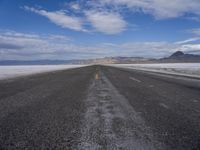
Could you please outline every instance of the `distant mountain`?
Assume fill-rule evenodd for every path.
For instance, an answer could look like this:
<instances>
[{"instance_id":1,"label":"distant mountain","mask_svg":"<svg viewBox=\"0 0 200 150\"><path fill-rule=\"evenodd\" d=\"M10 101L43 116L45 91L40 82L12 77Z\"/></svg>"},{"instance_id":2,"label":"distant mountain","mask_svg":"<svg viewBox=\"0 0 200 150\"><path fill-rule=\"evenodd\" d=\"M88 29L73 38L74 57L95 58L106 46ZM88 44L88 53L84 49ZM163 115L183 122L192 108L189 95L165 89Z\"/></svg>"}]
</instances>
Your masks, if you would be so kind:
<instances>
[{"instance_id":1,"label":"distant mountain","mask_svg":"<svg viewBox=\"0 0 200 150\"><path fill-rule=\"evenodd\" d=\"M178 58L176 57L180 58L178 57L183 57L185 54L181 51L176 51L176 52L172 54L169 58Z\"/></svg>"},{"instance_id":2,"label":"distant mountain","mask_svg":"<svg viewBox=\"0 0 200 150\"><path fill-rule=\"evenodd\" d=\"M200 62L200 55L188 54L186 54L181 51L177 51L170 56L166 58L159 59L160 62Z\"/></svg>"},{"instance_id":3,"label":"distant mountain","mask_svg":"<svg viewBox=\"0 0 200 150\"><path fill-rule=\"evenodd\" d=\"M67 64L110 64L127 63L125 64L132 63L143 63L149 61L149 59L147 59L140 57L106 57L104 58L91 59L69 60L41 60L27 61L9 60L0 61L0 65L50 65Z\"/></svg>"},{"instance_id":4,"label":"distant mountain","mask_svg":"<svg viewBox=\"0 0 200 150\"><path fill-rule=\"evenodd\" d=\"M2 60L1 62L0 60L0 65L51 65L66 64L79 64L79 61L75 60L38 60L28 61L12 60Z\"/></svg>"},{"instance_id":5,"label":"distant mountain","mask_svg":"<svg viewBox=\"0 0 200 150\"><path fill-rule=\"evenodd\" d=\"M200 55L189 54L185 54L181 51L177 51L170 56L165 58L157 59L151 59L140 57L109 57L93 59L83 59L77 60L79 59L71 60L41 60L27 61L9 60L0 61L0 65L49 65L68 64L130 64L149 63L165 63L192 62L200 62Z\"/></svg>"},{"instance_id":6,"label":"distant mountain","mask_svg":"<svg viewBox=\"0 0 200 150\"><path fill-rule=\"evenodd\" d=\"M124 63L122 64L136 63L140 63L147 62L151 59L147 59L142 57L106 57L104 58L91 59L85 60L80 61L83 63L90 64L121 64Z\"/></svg>"}]
</instances>

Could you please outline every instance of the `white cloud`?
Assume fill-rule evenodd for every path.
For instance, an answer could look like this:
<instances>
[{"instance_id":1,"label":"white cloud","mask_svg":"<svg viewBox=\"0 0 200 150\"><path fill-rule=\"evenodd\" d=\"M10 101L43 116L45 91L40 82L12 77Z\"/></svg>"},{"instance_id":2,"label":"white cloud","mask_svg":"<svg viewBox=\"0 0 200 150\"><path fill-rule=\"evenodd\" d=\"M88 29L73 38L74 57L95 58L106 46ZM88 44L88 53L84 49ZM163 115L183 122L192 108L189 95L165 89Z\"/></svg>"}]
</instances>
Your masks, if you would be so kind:
<instances>
[{"instance_id":1,"label":"white cloud","mask_svg":"<svg viewBox=\"0 0 200 150\"><path fill-rule=\"evenodd\" d=\"M187 30L188 33L192 33L192 34L200 36L200 28L195 28L193 29Z\"/></svg>"},{"instance_id":2,"label":"white cloud","mask_svg":"<svg viewBox=\"0 0 200 150\"><path fill-rule=\"evenodd\" d=\"M50 21L64 28L73 29L71 30L80 31L86 31L83 27L83 23L81 19L80 18L67 15L65 12L60 11L56 11L52 12L40 9L36 9L31 7L25 6L24 8L27 10L31 11L38 14L48 18Z\"/></svg>"},{"instance_id":3,"label":"white cloud","mask_svg":"<svg viewBox=\"0 0 200 150\"><path fill-rule=\"evenodd\" d=\"M186 53L192 53L194 52L200 54L200 44L189 44L181 43L183 44L176 42L172 43L166 42L132 42L128 43L116 44L108 43L110 44L105 43L104 45L106 45L107 49L111 49L114 51L113 56L125 56L130 57L128 56L140 57L155 58L166 57L177 51L182 51Z\"/></svg>"},{"instance_id":4,"label":"white cloud","mask_svg":"<svg viewBox=\"0 0 200 150\"><path fill-rule=\"evenodd\" d=\"M27 34L11 31L1 31L0 34L0 60L6 60L12 59L25 60L46 59L71 59L90 58L100 56L104 56L108 54L111 50L107 49L104 49L100 46L86 46L74 44L73 43L69 37L61 35L47 35L31 34Z\"/></svg>"},{"instance_id":5,"label":"white cloud","mask_svg":"<svg viewBox=\"0 0 200 150\"><path fill-rule=\"evenodd\" d=\"M80 10L80 8L79 4L75 3L72 3L71 6L72 9L76 10Z\"/></svg>"},{"instance_id":6,"label":"white cloud","mask_svg":"<svg viewBox=\"0 0 200 150\"><path fill-rule=\"evenodd\" d=\"M134 11L141 11L152 15L157 19L162 19L179 17L184 15L187 13L191 13L196 15L200 15L200 1L198 0L173 0L169 1L165 0L102 0L102 3L110 5L124 6Z\"/></svg>"},{"instance_id":7,"label":"white cloud","mask_svg":"<svg viewBox=\"0 0 200 150\"><path fill-rule=\"evenodd\" d=\"M200 22L200 16L188 16L190 17L185 17L186 19L198 22Z\"/></svg>"},{"instance_id":8,"label":"white cloud","mask_svg":"<svg viewBox=\"0 0 200 150\"><path fill-rule=\"evenodd\" d=\"M131 54L135 56L148 57L161 57L166 56L174 52L177 47L177 45L166 42L133 42L129 43L124 43L120 45L120 49L124 50L128 55L127 56Z\"/></svg>"},{"instance_id":9,"label":"white cloud","mask_svg":"<svg viewBox=\"0 0 200 150\"><path fill-rule=\"evenodd\" d=\"M176 42L172 43L166 42L134 42L118 44L116 43L101 43L92 45L90 44L74 44L69 37L62 35L45 35L21 33L12 31L6 31L4 32L0 32L0 60L12 59L25 60L51 59L73 59L94 58L114 56L126 56L149 57L154 57L158 58L161 57L168 56L174 52L180 50L187 53L193 52L200 53L200 44L196 44L192 43L188 44L187 42Z\"/></svg>"},{"instance_id":10,"label":"white cloud","mask_svg":"<svg viewBox=\"0 0 200 150\"><path fill-rule=\"evenodd\" d=\"M190 38L182 41L178 41L174 43L176 44L184 44L197 41L200 40L200 37L193 37L195 38Z\"/></svg>"},{"instance_id":11,"label":"white cloud","mask_svg":"<svg viewBox=\"0 0 200 150\"><path fill-rule=\"evenodd\" d=\"M86 15L89 21L96 30L103 33L108 34L114 34L119 33L125 30L127 24L119 14L107 12L93 11L86 11Z\"/></svg>"},{"instance_id":12,"label":"white cloud","mask_svg":"<svg viewBox=\"0 0 200 150\"><path fill-rule=\"evenodd\" d=\"M182 46L178 49L181 51L190 53L191 51L193 53L194 52L198 54L200 54L200 44L183 44L185 45L180 45Z\"/></svg>"},{"instance_id":13,"label":"white cloud","mask_svg":"<svg viewBox=\"0 0 200 150\"><path fill-rule=\"evenodd\" d=\"M81 6L79 1L74 1L70 2L64 2L62 5L62 7L68 11L72 11L79 12L81 10Z\"/></svg>"},{"instance_id":14,"label":"white cloud","mask_svg":"<svg viewBox=\"0 0 200 150\"><path fill-rule=\"evenodd\" d=\"M86 24L93 27L96 31L101 32L107 34L116 34L121 32L125 30L127 25L126 21L117 13L108 12L104 11L99 11L95 10L91 11L83 11L83 16L81 17L76 17L67 15L65 12L61 11L56 11L52 12L40 9L33 8L31 7L25 6L24 8L29 11L33 12L46 17L51 21L56 24L64 28L72 29L73 30L79 31L90 32L84 28L85 23ZM80 8L79 4L75 3L71 3L70 6L72 9L81 11L80 10Z\"/></svg>"},{"instance_id":15,"label":"white cloud","mask_svg":"<svg viewBox=\"0 0 200 150\"><path fill-rule=\"evenodd\" d=\"M134 12L140 12L154 16L154 18L159 19L175 18L183 16L187 19L199 20L200 14L200 0L175 0L171 1L163 0L103 0L99 1L93 0L89 0L85 2L81 1L68 3L68 2L63 4L68 8L65 12L61 10L59 11L49 11L42 9L37 9L32 7L24 6L25 9L38 14L47 18L52 22L62 27L77 31L89 32L93 27L96 31L107 34L115 34L120 33L127 29L128 24L123 17L123 10L127 10ZM200 29L193 30L195 31L190 31L200 35ZM189 18L186 14L190 14ZM70 12L71 13L65 13Z\"/></svg>"}]
</instances>

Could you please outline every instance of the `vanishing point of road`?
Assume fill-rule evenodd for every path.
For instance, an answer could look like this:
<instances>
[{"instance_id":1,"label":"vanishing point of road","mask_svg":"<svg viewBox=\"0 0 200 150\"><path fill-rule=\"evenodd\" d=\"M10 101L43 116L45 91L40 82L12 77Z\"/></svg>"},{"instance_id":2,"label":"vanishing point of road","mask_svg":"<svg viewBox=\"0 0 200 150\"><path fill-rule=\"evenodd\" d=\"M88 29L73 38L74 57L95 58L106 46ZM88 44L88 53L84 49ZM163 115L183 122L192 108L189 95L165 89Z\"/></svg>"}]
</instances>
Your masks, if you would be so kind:
<instances>
[{"instance_id":1,"label":"vanishing point of road","mask_svg":"<svg viewBox=\"0 0 200 150\"><path fill-rule=\"evenodd\" d=\"M200 149L200 79L177 76L134 70L95 65L79 68L32 75L9 79L0 81L0 149L11 150L37 149L96 150L181 150L196 150Z\"/></svg>"}]
</instances>

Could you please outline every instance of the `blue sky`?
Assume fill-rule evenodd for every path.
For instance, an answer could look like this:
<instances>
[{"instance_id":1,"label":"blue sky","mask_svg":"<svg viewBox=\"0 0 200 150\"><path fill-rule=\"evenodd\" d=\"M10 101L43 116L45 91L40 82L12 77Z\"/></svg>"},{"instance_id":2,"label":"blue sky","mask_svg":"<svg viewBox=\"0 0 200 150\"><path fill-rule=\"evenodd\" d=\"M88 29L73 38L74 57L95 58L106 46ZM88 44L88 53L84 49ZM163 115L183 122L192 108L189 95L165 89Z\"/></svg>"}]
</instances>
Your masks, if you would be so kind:
<instances>
[{"instance_id":1,"label":"blue sky","mask_svg":"<svg viewBox=\"0 0 200 150\"><path fill-rule=\"evenodd\" d=\"M0 60L25 60L48 59L79 59L96 58L110 56L136 56L154 58L165 57L178 50L181 50L187 53L195 53L200 54L200 0L175 0L171 2L164 0L76 0L25 0L0 0Z\"/></svg>"}]
</instances>

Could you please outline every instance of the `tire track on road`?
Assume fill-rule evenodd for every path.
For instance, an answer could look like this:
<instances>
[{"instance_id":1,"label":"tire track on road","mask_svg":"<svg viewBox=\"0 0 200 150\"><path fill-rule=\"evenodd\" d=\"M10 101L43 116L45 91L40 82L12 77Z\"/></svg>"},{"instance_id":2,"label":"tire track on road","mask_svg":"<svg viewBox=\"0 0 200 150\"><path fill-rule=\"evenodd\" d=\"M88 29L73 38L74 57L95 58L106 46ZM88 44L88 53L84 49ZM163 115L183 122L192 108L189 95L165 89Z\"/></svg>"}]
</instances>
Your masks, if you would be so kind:
<instances>
[{"instance_id":1,"label":"tire track on road","mask_svg":"<svg viewBox=\"0 0 200 150\"><path fill-rule=\"evenodd\" d=\"M136 113L126 99L121 95L118 92L100 70L98 70L98 79L96 74L95 79L91 84L87 100L86 101L86 106L87 110L84 119L83 118L82 135L80 142L79 149L86 149L90 150L103 149L109 149L138 150L148 150L165 149L163 145L157 141L153 135L151 130L145 124L145 123L138 113Z\"/></svg>"}]
</instances>

